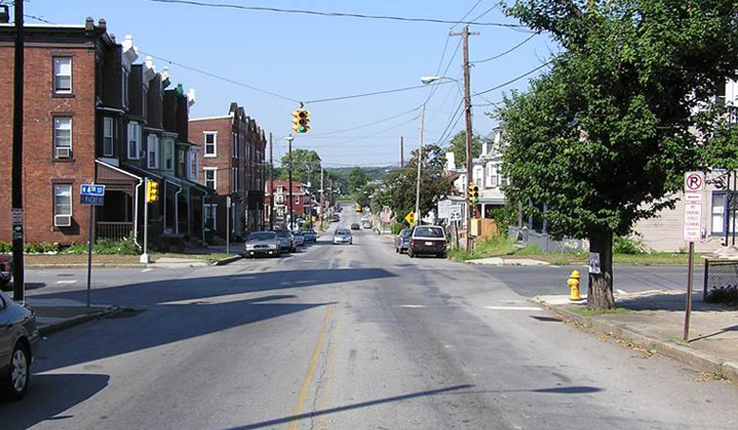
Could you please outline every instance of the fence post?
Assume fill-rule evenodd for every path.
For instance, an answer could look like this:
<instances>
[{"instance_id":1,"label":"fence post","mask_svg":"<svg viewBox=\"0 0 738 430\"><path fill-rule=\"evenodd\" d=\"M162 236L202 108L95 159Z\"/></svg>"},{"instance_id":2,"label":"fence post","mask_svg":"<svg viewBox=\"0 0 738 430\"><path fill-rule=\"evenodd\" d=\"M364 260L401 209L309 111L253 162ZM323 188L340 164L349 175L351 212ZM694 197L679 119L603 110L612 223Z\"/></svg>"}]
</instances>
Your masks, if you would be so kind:
<instances>
[{"instance_id":1,"label":"fence post","mask_svg":"<svg viewBox=\"0 0 738 430\"><path fill-rule=\"evenodd\" d=\"M710 263L709 259L705 259L704 262L704 269L703 290L703 301L705 301L706 303L707 296L709 269Z\"/></svg>"}]
</instances>

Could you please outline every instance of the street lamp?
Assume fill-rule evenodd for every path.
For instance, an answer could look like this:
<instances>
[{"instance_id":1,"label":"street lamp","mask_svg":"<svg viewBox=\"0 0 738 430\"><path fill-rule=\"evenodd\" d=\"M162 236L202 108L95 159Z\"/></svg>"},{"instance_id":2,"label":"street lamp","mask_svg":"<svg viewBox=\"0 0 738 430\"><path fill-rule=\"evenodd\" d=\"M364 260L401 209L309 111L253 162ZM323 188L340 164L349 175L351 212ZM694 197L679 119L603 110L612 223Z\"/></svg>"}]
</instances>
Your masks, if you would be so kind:
<instances>
[{"instance_id":1,"label":"street lamp","mask_svg":"<svg viewBox=\"0 0 738 430\"><path fill-rule=\"evenodd\" d=\"M421 82L426 85L434 83L444 79L453 81L460 85L462 85L460 81L454 78L445 76L424 76L426 77L421 77Z\"/></svg>"}]
</instances>

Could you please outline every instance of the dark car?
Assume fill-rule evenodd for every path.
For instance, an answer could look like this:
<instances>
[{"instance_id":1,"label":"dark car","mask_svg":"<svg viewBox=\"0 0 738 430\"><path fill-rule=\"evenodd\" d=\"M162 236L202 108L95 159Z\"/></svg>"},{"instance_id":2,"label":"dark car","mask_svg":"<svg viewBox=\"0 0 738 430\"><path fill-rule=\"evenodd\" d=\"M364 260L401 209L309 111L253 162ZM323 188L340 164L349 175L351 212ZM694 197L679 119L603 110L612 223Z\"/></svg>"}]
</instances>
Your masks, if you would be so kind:
<instances>
[{"instance_id":1,"label":"dark car","mask_svg":"<svg viewBox=\"0 0 738 430\"><path fill-rule=\"evenodd\" d=\"M8 291L7 287L10 282L12 278L13 264L12 255L0 255L0 289L4 291Z\"/></svg>"},{"instance_id":2,"label":"dark car","mask_svg":"<svg viewBox=\"0 0 738 430\"><path fill-rule=\"evenodd\" d=\"M331 221L334 222L339 222L340 220L340 218L338 214L334 214L332 217Z\"/></svg>"},{"instance_id":3,"label":"dark car","mask_svg":"<svg viewBox=\"0 0 738 430\"><path fill-rule=\"evenodd\" d=\"M286 250L290 252L296 252L296 245L294 237L290 231L284 230L280 230L276 232L279 238L280 242L280 246L281 250Z\"/></svg>"},{"instance_id":4,"label":"dark car","mask_svg":"<svg viewBox=\"0 0 738 430\"><path fill-rule=\"evenodd\" d=\"M294 236L296 246L304 246L306 242L305 238L302 232L300 231L297 231L293 232L293 238Z\"/></svg>"},{"instance_id":5,"label":"dark car","mask_svg":"<svg viewBox=\"0 0 738 430\"><path fill-rule=\"evenodd\" d=\"M317 241L317 235L315 231L311 229L303 231L303 235L306 243L316 243Z\"/></svg>"},{"instance_id":6,"label":"dark car","mask_svg":"<svg viewBox=\"0 0 738 430\"><path fill-rule=\"evenodd\" d=\"M357 223L352 223L351 226L351 230L360 230L361 228L359 224Z\"/></svg>"},{"instance_id":7,"label":"dark car","mask_svg":"<svg viewBox=\"0 0 738 430\"><path fill-rule=\"evenodd\" d=\"M400 232L395 238L395 251L398 253L402 253L408 251L410 243L410 237L412 232L412 228L403 228Z\"/></svg>"},{"instance_id":8,"label":"dark car","mask_svg":"<svg viewBox=\"0 0 738 430\"><path fill-rule=\"evenodd\" d=\"M276 232L270 231L263 231L261 232L253 232L248 235L244 247L244 252L246 256L251 257L262 255L269 255L277 257L281 255L281 245L280 240Z\"/></svg>"},{"instance_id":9,"label":"dark car","mask_svg":"<svg viewBox=\"0 0 738 430\"><path fill-rule=\"evenodd\" d=\"M35 313L29 308L20 305L11 300L5 293L0 292L0 394L11 400L17 400L23 397L28 388L31 374L30 368L35 356L35 348L39 335L36 325Z\"/></svg>"},{"instance_id":10,"label":"dark car","mask_svg":"<svg viewBox=\"0 0 738 430\"><path fill-rule=\"evenodd\" d=\"M444 227L439 226L415 226L410 237L410 244L408 250L408 256L413 257L422 254L432 254L442 258L446 257L447 244Z\"/></svg>"}]
</instances>

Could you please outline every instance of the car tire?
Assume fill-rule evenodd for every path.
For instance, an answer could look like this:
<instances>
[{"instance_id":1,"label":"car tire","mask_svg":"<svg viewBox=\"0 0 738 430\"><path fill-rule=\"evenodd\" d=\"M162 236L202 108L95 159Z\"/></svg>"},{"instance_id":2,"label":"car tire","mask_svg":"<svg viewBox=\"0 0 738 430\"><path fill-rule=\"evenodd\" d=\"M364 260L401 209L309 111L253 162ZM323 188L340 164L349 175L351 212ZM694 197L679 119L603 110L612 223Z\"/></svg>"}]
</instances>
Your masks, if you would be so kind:
<instances>
[{"instance_id":1,"label":"car tire","mask_svg":"<svg viewBox=\"0 0 738 430\"><path fill-rule=\"evenodd\" d=\"M8 287L10 283L10 279L0 279L0 290L5 291L11 291L11 288L8 288Z\"/></svg>"},{"instance_id":2,"label":"car tire","mask_svg":"<svg viewBox=\"0 0 738 430\"><path fill-rule=\"evenodd\" d=\"M15 346L11 358L11 364L6 375L3 378L0 389L3 395L7 400L14 401L20 400L26 393L29 385L31 376L30 369L31 358L27 348L19 342Z\"/></svg>"},{"instance_id":3,"label":"car tire","mask_svg":"<svg viewBox=\"0 0 738 430\"><path fill-rule=\"evenodd\" d=\"M413 249L408 249L408 255L410 258L414 258L415 256L415 255L412 250Z\"/></svg>"},{"instance_id":4,"label":"car tire","mask_svg":"<svg viewBox=\"0 0 738 430\"><path fill-rule=\"evenodd\" d=\"M296 247L294 246L293 245L290 249L290 253L295 253L296 251Z\"/></svg>"}]
</instances>

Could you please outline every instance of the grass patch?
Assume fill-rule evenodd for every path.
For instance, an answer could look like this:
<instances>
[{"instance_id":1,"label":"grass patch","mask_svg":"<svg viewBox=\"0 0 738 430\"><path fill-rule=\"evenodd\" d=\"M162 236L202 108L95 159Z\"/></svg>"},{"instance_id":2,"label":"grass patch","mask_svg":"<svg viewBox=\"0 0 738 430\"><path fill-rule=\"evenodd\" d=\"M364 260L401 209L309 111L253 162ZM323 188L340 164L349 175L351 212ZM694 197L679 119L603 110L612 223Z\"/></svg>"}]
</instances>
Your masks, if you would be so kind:
<instances>
[{"instance_id":1,"label":"grass patch","mask_svg":"<svg viewBox=\"0 0 738 430\"><path fill-rule=\"evenodd\" d=\"M630 311L625 308L617 307L612 309L602 310L590 310L586 308L572 308L571 311L576 313L582 316L589 317L603 315L620 314L625 313Z\"/></svg>"}]
</instances>

